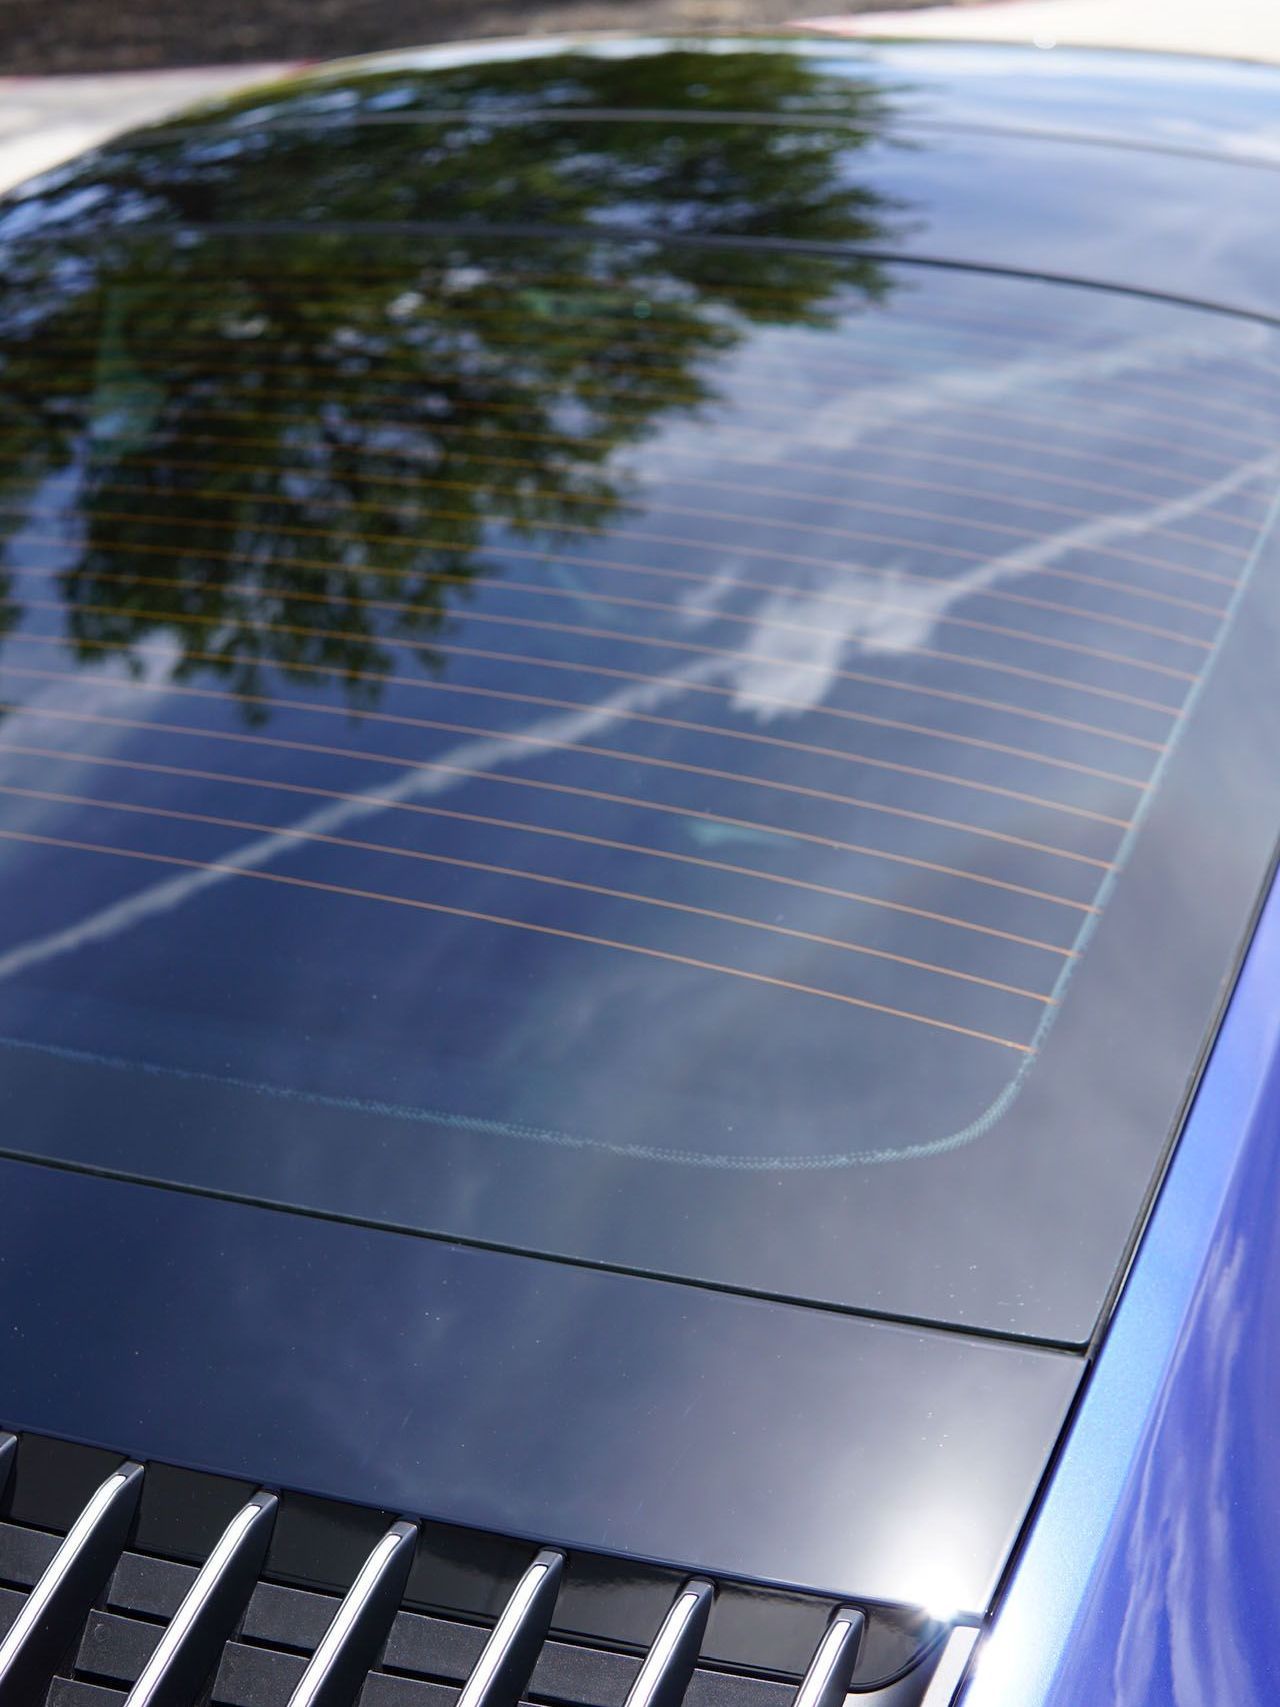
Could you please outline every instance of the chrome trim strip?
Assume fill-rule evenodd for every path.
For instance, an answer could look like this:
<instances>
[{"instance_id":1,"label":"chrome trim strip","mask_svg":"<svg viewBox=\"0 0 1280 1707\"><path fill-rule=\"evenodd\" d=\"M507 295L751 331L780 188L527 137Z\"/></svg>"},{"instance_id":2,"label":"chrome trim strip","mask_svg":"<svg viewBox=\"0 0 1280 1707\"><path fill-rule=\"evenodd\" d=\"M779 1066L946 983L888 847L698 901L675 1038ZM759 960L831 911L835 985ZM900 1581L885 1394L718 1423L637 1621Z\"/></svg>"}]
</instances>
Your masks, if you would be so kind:
<instances>
[{"instance_id":1,"label":"chrome trim strip","mask_svg":"<svg viewBox=\"0 0 1280 1707\"><path fill-rule=\"evenodd\" d=\"M516 1587L462 1691L455 1707L515 1707L525 1690L549 1628L564 1569L564 1555L546 1549L539 1553Z\"/></svg>"},{"instance_id":2,"label":"chrome trim strip","mask_svg":"<svg viewBox=\"0 0 1280 1707\"><path fill-rule=\"evenodd\" d=\"M386 1641L403 1596L418 1537L417 1525L401 1522L394 1525L371 1550L289 1699L288 1707L355 1707L359 1694Z\"/></svg>"},{"instance_id":3,"label":"chrome trim strip","mask_svg":"<svg viewBox=\"0 0 1280 1707\"><path fill-rule=\"evenodd\" d=\"M694 1579L685 1585L670 1609L627 1697L625 1707L679 1707L694 1671L714 1596L711 1583Z\"/></svg>"},{"instance_id":4,"label":"chrome trim strip","mask_svg":"<svg viewBox=\"0 0 1280 1707\"><path fill-rule=\"evenodd\" d=\"M125 1707L193 1707L220 1657L223 1648L250 1597L264 1561L278 1502L272 1494L258 1493L232 1518L182 1601L125 1702Z\"/></svg>"},{"instance_id":5,"label":"chrome trim strip","mask_svg":"<svg viewBox=\"0 0 1280 1707\"><path fill-rule=\"evenodd\" d=\"M865 1630L865 1617L861 1611L850 1607L841 1607L828 1627L796 1695L794 1707L841 1707L848 1691Z\"/></svg>"},{"instance_id":6,"label":"chrome trim strip","mask_svg":"<svg viewBox=\"0 0 1280 1707\"><path fill-rule=\"evenodd\" d=\"M955 1627L949 1634L920 1707L951 1707L978 1639L979 1631L972 1627Z\"/></svg>"},{"instance_id":7,"label":"chrome trim strip","mask_svg":"<svg viewBox=\"0 0 1280 1707\"><path fill-rule=\"evenodd\" d=\"M129 1460L107 1478L93 1494L25 1601L0 1647L0 1707L27 1707L43 1698L60 1659L71 1646L123 1552L138 1503L144 1474L142 1465Z\"/></svg>"},{"instance_id":8,"label":"chrome trim strip","mask_svg":"<svg viewBox=\"0 0 1280 1707\"><path fill-rule=\"evenodd\" d=\"M7 1433L0 1433L0 1496L3 1495L16 1460L17 1437Z\"/></svg>"}]
</instances>

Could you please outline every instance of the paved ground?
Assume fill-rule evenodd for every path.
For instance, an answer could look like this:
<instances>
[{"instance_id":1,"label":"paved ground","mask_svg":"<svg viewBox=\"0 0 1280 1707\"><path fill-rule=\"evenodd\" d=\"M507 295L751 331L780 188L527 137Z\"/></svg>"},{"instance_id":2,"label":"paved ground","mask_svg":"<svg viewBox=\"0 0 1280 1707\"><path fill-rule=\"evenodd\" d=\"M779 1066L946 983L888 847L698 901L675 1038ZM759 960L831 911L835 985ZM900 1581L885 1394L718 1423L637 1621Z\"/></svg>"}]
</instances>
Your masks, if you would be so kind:
<instances>
[{"instance_id":1,"label":"paved ground","mask_svg":"<svg viewBox=\"0 0 1280 1707\"><path fill-rule=\"evenodd\" d=\"M849 7L840 7L841 15L823 21L839 33L891 33L896 35L1112 46L1139 46L1280 62L1280 0L996 0L980 7L931 6L904 16L881 10L852 19Z\"/></svg>"},{"instance_id":2,"label":"paved ground","mask_svg":"<svg viewBox=\"0 0 1280 1707\"><path fill-rule=\"evenodd\" d=\"M170 72L46 78L0 78L0 191L75 154L121 130L149 122L258 75L269 76L278 68L235 66Z\"/></svg>"},{"instance_id":3,"label":"paved ground","mask_svg":"<svg viewBox=\"0 0 1280 1707\"><path fill-rule=\"evenodd\" d=\"M143 124L285 64L450 39L597 29L748 29L784 27L815 0L166 0L0 0L0 191L130 126ZM870 5L918 6L928 0L839 0L844 15Z\"/></svg>"},{"instance_id":4,"label":"paved ground","mask_svg":"<svg viewBox=\"0 0 1280 1707\"><path fill-rule=\"evenodd\" d=\"M745 28L793 22L821 9L821 0L465 0L251 0L227 0L207 11L204 2L155 6L152 0L0 0L0 69L56 70L128 64L134 69L105 75L0 76L0 190L60 161L120 130L155 119L224 88L275 73L285 62L467 35L611 27ZM882 11L883 0L840 0L839 14L806 21L842 33L1146 46L1280 61L1280 0L963 0L951 5L921 5L920 0L899 0L899 10ZM142 71L182 56L222 62L177 70Z\"/></svg>"},{"instance_id":5,"label":"paved ground","mask_svg":"<svg viewBox=\"0 0 1280 1707\"><path fill-rule=\"evenodd\" d=\"M0 73L36 75L325 58L450 39L594 29L746 29L776 27L808 9L827 9L804 0L161 0L0 0ZM828 8L839 12L919 6L929 0L839 0Z\"/></svg>"}]
</instances>

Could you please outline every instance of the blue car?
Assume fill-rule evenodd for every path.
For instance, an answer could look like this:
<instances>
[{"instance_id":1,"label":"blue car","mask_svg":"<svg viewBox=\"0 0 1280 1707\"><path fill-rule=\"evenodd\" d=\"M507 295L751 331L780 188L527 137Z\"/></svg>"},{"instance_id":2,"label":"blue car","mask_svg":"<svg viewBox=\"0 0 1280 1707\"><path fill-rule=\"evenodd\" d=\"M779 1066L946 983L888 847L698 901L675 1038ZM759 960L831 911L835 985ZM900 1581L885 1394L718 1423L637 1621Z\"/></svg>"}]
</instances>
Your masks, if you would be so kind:
<instances>
[{"instance_id":1,"label":"blue car","mask_svg":"<svg viewBox=\"0 0 1280 1707\"><path fill-rule=\"evenodd\" d=\"M1006 48L618 38L436 49L323 66L115 140L0 202L0 1699L8 1707L1256 1707L1279 1700L1280 903L1268 899L1280 826L1280 80L1247 64Z\"/></svg>"}]
</instances>

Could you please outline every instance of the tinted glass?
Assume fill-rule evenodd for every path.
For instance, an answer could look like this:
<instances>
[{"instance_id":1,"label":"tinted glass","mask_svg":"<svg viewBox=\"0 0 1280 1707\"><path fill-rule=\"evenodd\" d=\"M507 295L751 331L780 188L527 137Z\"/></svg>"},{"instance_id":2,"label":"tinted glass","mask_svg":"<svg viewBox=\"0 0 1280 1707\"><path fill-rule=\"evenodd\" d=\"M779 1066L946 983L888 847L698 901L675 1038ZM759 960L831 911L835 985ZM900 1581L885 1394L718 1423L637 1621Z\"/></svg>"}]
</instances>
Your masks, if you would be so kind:
<instances>
[{"instance_id":1,"label":"tinted glass","mask_svg":"<svg viewBox=\"0 0 1280 1707\"><path fill-rule=\"evenodd\" d=\"M885 96L787 56L756 53L721 62L712 105L774 115L844 105L841 124L616 122L607 109L705 107L703 55L543 63L538 99L588 108L571 122L524 111L529 68L373 77L128 144L11 207L1 334L0 509L6 536L0 779L1 1017L13 1149L525 1248L945 1320L950 1276L1010 1254L1063 1166L1103 1193L1097 1123L1134 1120L1148 1171L1166 1137L1260 881L1275 821L1275 781L1255 790L1235 851L1205 853L1196 832L1229 802L1219 724L1197 709L1222 647L1268 634L1280 338L1252 322L1090 290L881 261L912 215L858 171L861 146L893 122ZM1188 958L1153 971L1145 1016L1115 966L1158 954L1191 906Z\"/></svg>"}]
</instances>

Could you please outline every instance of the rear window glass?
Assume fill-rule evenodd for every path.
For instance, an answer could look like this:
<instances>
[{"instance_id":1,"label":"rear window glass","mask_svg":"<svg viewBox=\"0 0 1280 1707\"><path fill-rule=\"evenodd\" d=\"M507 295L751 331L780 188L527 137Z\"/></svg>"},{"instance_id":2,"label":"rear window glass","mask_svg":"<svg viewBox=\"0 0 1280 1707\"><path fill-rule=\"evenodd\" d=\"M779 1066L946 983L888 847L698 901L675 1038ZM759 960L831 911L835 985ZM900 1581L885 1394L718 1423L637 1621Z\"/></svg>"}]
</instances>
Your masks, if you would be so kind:
<instances>
[{"instance_id":1,"label":"rear window glass","mask_svg":"<svg viewBox=\"0 0 1280 1707\"><path fill-rule=\"evenodd\" d=\"M800 1176L833 1273L860 1226L854 1174L905 1168L899 1217L928 1224L919 1169L1007 1124L1066 1010L1082 1009L1059 1097L1110 1041L1111 1008L1084 984L1091 955L1259 560L1277 492L1277 339L1257 325L1095 291L797 250L485 233L305 237L223 231L116 239L91 266L35 245L20 250L1 327L0 518L5 537L0 740L0 1022L15 1096L42 1058L66 1069L52 1105L23 1100L25 1147L139 1173L489 1240L666 1269L665 1221L697 1191L704 1219L737 1228L735 1254L697 1236L737 1283L793 1291L742 1242L768 1212L768 1180ZM611 1234L624 1182L644 1175L626 1237ZM93 1136L57 1101L95 1085ZM825 1223L827 1177L846 1201L840 1229ZM861 221L899 217L862 194ZM141 1115L140 1084L169 1112Z\"/></svg>"}]
</instances>

